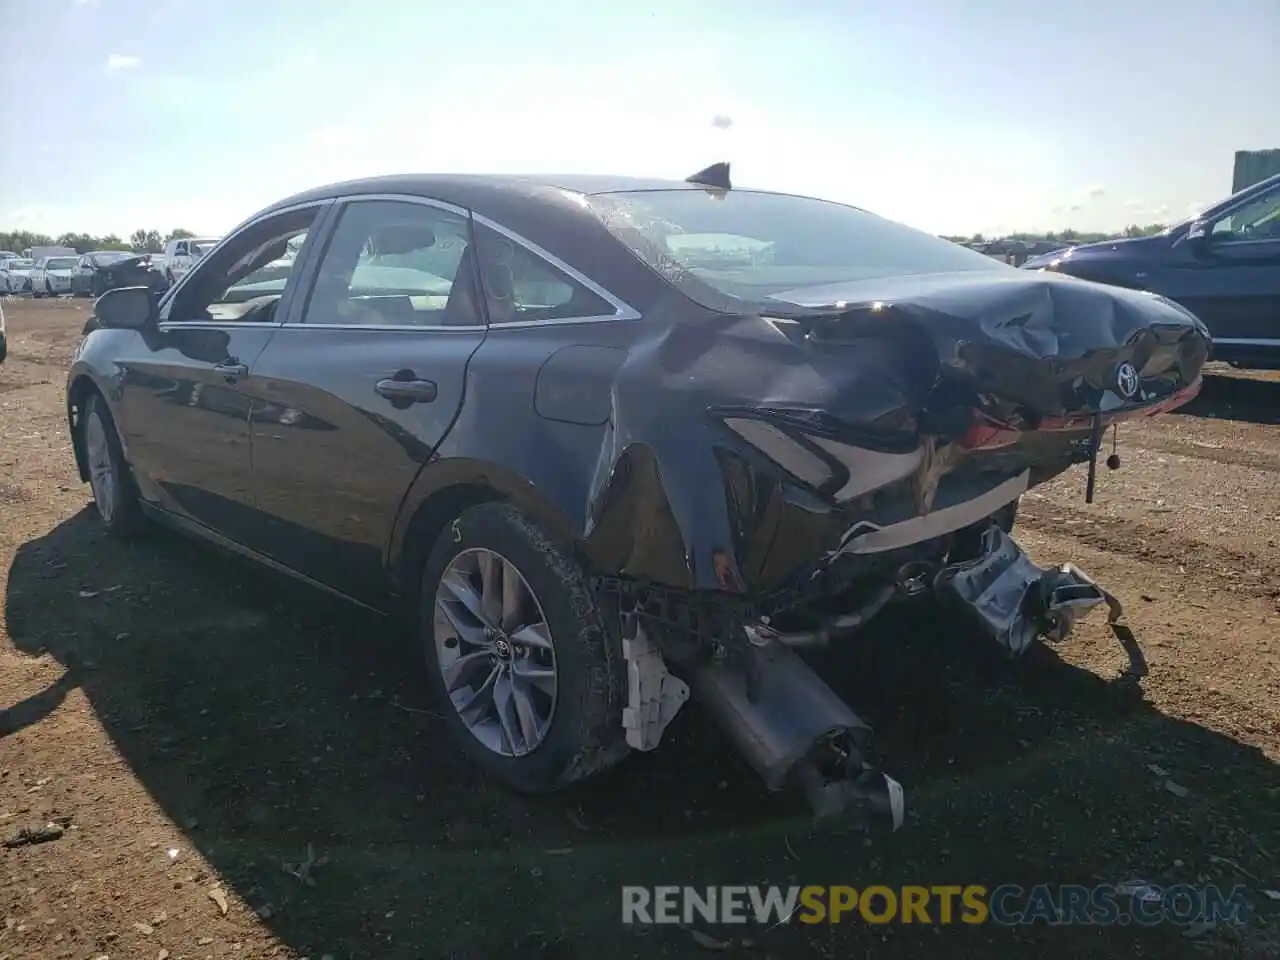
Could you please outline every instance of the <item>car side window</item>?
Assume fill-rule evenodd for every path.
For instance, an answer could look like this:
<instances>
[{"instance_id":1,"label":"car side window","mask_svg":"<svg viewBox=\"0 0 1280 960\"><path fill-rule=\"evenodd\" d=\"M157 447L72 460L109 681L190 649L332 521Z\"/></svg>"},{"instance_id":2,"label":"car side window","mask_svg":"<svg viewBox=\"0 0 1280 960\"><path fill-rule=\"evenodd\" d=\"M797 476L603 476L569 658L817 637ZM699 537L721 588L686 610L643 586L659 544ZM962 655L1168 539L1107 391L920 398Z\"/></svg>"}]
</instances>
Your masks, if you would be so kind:
<instances>
[{"instance_id":1,"label":"car side window","mask_svg":"<svg viewBox=\"0 0 1280 960\"><path fill-rule=\"evenodd\" d=\"M1214 245L1243 242L1247 243L1268 240L1280 240L1280 187L1276 187L1255 198L1214 223L1211 236Z\"/></svg>"},{"instance_id":2,"label":"car side window","mask_svg":"<svg viewBox=\"0 0 1280 960\"><path fill-rule=\"evenodd\" d=\"M423 204L391 200L353 200L346 204L320 261L314 286L303 316L307 325L414 326L468 326L482 324L475 294L474 257L470 253L470 218L460 213Z\"/></svg>"},{"instance_id":3,"label":"car side window","mask_svg":"<svg viewBox=\"0 0 1280 960\"><path fill-rule=\"evenodd\" d=\"M614 306L529 248L481 224L475 224L475 234L489 320L493 324L612 316L616 311Z\"/></svg>"},{"instance_id":4,"label":"car side window","mask_svg":"<svg viewBox=\"0 0 1280 960\"><path fill-rule=\"evenodd\" d=\"M176 243L174 250L174 256L186 256L188 251L186 241Z\"/></svg>"},{"instance_id":5,"label":"car side window","mask_svg":"<svg viewBox=\"0 0 1280 960\"><path fill-rule=\"evenodd\" d=\"M217 253L198 260L167 305L162 319L166 322L276 322L276 306L290 284L295 283L297 260L290 252L290 243L302 243L320 211L320 207L309 207L274 215L248 225L228 240Z\"/></svg>"}]
</instances>

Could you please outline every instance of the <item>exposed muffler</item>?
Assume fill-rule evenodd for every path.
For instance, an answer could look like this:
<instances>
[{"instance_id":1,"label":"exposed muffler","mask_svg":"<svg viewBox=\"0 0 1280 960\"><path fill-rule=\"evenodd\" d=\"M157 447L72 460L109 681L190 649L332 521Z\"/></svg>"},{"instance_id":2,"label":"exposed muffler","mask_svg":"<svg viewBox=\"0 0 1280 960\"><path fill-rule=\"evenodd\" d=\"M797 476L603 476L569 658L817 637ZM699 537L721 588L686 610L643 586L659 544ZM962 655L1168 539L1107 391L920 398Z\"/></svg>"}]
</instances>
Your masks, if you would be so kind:
<instances>
[{"instance_id":1,"label":"exposed muffler","mask_svg":"<svg viewBox=\"0 0 1280 960\"><path fill-rule=\"evenodd\" d=\"M902 786L869 763L866 752L872 730L843 702L793 650L764 631L748 635L751 642L729 659L692 667L684 672L696 696L771 791L794 786L803 790L818 820L833 817L860 803L888 816L895 831L903 824L904 810Z\"/></svg>"}]
</instances>

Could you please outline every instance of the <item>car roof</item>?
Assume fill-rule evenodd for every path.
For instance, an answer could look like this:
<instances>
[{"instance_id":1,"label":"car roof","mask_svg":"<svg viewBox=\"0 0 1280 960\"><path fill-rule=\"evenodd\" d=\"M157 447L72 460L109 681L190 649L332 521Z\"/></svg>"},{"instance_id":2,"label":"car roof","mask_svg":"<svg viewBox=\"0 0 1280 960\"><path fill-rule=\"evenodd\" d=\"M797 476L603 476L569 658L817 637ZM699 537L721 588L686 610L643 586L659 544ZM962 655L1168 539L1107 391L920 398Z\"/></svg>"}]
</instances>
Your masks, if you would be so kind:
<instances>
[{"instance_id":1,"label":"car roof","mask_svg":"<svg viewBox=\"0 0 1280 960\"><path fill-rule=\"evenodd\" d=\"M295 194L271 205L263 213L304 203L341 197L379 194L417 196L440 200L492 215L521 202L558 201L560 205L585 213L571 195L587 196L626 191L693 190L706 188L683 180L606 175L568 174L518 175L514 174L419 174L390 175L338 182Z\"/></svg>"}]
</instances>

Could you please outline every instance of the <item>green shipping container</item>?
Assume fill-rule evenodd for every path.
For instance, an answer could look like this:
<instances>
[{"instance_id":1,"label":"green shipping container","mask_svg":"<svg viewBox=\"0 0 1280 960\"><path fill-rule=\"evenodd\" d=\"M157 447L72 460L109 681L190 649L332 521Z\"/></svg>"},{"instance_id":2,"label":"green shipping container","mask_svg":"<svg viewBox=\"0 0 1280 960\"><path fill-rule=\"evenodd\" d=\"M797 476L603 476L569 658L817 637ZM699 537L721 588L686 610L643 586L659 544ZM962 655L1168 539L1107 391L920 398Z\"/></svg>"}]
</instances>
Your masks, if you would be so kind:
<instances>
[{"instance_id":1,"label":"green shipping container","mask_svg":"<svg viewBox=\"0 0 1280 960\"><path fill-rule=\"evenodd\" d=\"M1235 157L1232 192L1237 192L1280 172L1280 149L1256 151L1236 151Z\"/></svg>"}]
</instances>

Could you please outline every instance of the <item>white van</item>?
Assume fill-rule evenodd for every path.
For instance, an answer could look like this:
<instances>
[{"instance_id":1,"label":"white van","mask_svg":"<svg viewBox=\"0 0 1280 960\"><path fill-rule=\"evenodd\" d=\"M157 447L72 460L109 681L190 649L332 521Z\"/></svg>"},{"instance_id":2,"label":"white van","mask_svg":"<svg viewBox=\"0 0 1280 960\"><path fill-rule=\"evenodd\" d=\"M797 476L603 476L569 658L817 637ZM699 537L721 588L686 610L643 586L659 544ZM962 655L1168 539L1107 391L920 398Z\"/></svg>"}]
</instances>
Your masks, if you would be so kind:
<instances>
[{"instance_id":1,"label":"white van","mask_svg":"<svg viewBox=\"0 0 1280 960\"><path fill-rule=\"evenodd\" d=\"M198 259L214 248L221 238L186 238L167 241L164 253L164 268L166 280L171 285L181 279L191 268Z\"/></svg>"}]
</instances>

